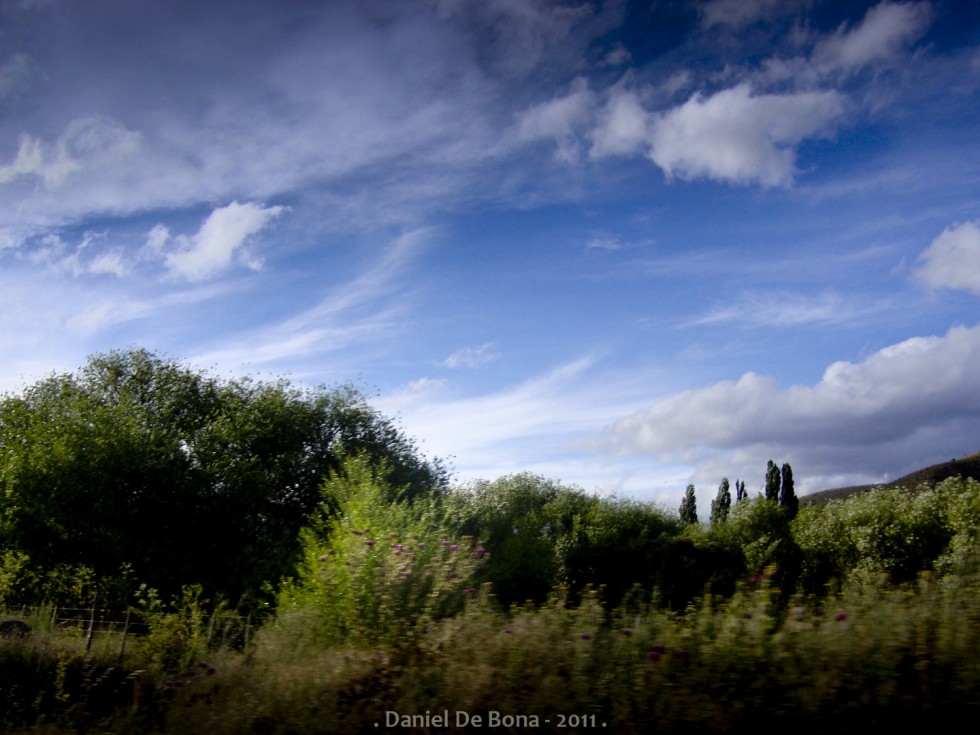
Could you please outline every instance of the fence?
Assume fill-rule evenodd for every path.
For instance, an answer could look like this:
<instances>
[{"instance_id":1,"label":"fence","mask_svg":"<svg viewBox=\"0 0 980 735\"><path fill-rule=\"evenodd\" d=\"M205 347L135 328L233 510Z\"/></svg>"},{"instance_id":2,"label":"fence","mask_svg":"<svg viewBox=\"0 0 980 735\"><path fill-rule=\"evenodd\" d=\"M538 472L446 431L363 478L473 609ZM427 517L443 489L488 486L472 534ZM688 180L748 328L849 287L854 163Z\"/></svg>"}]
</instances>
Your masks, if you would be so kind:
<instances>
[{"instance_id":1,"label":"fence","mask_svg":"<svg viewBox=\"0 0 980 735\"><path fill-rule=\"evenodd\" d=\"M118 643L120 663L125 656L127 644L135 638L145 636L166 617L167 613L149 613L130 610L123 611L99 608L94 604L88 608L73 608L53 606L40 606L0 607L0 619L7 620L11 619L26 622L34 632L57 633L78 637L84 642L86 652L91 651L94 641L101 638L103 645L111 646L114 639ZM227 612L203 614L199 622L202 628L207 625L207 647L229 647L248 652L249 643L256 627L266 620L267 616L241 616Z\"/></svg>"}]
</instances>

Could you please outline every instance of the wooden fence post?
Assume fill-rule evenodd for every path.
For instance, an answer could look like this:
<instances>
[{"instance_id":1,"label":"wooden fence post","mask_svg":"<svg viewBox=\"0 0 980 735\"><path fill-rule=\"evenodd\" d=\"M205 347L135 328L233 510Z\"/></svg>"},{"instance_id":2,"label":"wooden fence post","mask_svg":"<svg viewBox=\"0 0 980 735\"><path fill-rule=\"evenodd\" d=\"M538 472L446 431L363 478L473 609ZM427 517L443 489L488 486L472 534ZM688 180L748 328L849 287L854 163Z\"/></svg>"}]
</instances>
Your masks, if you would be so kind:
<instances>
[{"instance_id":1,"label":"wooden fence post","mask_svg":"<svg viewBox=\"0 0 980 735\"><path fill-rule=\"evenodd\" d=\"M86 652L89 652L91 648L94 629L94 619L96 610L97 596L97 592L93 599L92 607L90 613L89 625L86 637Z\"/></svg>"},{"instance_id":2,"label":"wooden fence post","mask_svg":"<svg viewBox=\"0 0 980 735\"><path fill-rule=\"evenodd\" d=\"M124 657L126 644L130 622L131 611L127 610L125 620L119 662L120 666L122 665Z\"/></svg>"}]
</instances>

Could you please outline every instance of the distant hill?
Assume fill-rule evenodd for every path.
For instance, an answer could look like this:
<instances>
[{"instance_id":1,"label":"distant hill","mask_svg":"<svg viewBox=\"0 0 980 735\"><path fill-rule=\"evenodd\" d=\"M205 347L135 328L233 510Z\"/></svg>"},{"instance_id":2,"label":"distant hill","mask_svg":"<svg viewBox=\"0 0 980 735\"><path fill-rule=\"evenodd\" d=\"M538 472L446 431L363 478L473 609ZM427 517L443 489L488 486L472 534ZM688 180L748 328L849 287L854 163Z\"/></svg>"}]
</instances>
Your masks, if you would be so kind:
<instances>
[{"instance_id":1,"label":"distant hill","mask_svg":"<svg viewBox=\"0 0 980 735\"><path fill-rule=\"evenodd\" d=\"M980 481L980 451L968 456L920 469L888 483L844 487L821 491L801 497L800 504L822 504L832 499L841 499L877 488L902 487L915 487L923 483L934 484L951 477L969 477Z\"/></svg>"}]
</instances>

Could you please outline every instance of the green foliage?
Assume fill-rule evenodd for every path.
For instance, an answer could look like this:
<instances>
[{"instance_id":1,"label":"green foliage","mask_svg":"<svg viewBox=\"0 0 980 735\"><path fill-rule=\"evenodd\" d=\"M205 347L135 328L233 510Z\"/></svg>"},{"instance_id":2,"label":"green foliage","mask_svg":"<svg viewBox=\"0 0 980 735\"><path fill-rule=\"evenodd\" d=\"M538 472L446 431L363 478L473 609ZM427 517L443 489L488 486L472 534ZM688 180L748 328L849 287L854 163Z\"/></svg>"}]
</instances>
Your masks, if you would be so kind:
<instances>
[{"instance_id":1,"label":"green foliage","mask_svg":"<svg viewBox=\"0 0 980 735\"><path fill-rule=\"evenodd\" d=\"M710 521L712 525L724 523L727 519L731 507L732 501L729 481L727 477L722 479L716 498L712 501Z\"/></svg>"},{"instance_id":2,"label":"green foliage","mask_svg":"<svg viewBox=\"0 0 980 735\"><path fill-rule=\"evenodd\" d=\"M481 579L492 582L497 598L505 605L545 602L556 584L566 585L571 601L589 585L602 586L605 601L616 605L637 583L648 588L656 577L657 540L662 534L675 535L681 530L676 515L646 503L624 498L600 498L529 473L503 477L493 482L479 482L450 494L445 501L456 530L482 538L493 556L481 571Z\"/></svg>"},{"instance_id":3,"label":"green foliage","mask_svg":"<svg viewBox=\"0 0 980 735\"><path fill-rule=\"evenodd\" d=\"M778 501L780 492L781 478L779 469L775 462L770 459L767 464L765 491L765 499L774 502Z\"/></svg>"},{"instance_id":4,"label":"green foliage","mask_svg":"<svg viewBox=\"0 0 980 735\"><path fill-rule=\"evenodd\" d=\"M696 504L695 488L693 484L689 484L686 489L685 495L681 503L679 510L680 521L685 524L697 524L698 520Z\"/></svg>"},{"instance_id":5,"label":"green foliage","mask_svg":"<svg viewBox=\"0 0 980 735\"><path fill-rule=\"evenodd\" d=\"M830 581L884 575L894 583L912 582L919 572L930 570L938 561L940 570L952 571L970 563L968 559L975 558L978 522L980 518L980 484L973 480L957 479L947 480L936 486L921 486L915 490L894 488L874 490L842 500L833 500L822 506L806 506L793 524L793 533L804 554L804 581L806 589L815 590Z\"/></svg>"},{"instance_id":6,"label":"green foliage","mask_svg":"<svg viewBox=\"0 0 980 735\"><path fill-rule=\"evenodd\" d=\"M54 375L0 401L0 546L26 553L37 571L61 565L83 565L101 578L111 577L125 561L137 578L171 596L186 584L201 584L209 595L254 601L265 581L290 573L298 551L297 534L320 499L320 480L337 465L336 451L364 451L386 462L389 483L414 496L447 487L447 471L438 463L424 460L410 441L350 386L301 392L284 381L220 380L140 349L95 356L76 374Z\"/></svg>"},{"instance_id":7,"label":"green foliage","mask_svg":"<svg viewBox=\"0 0 980 735\"><path fill-rule=\"evenodd\" d=\"M457 533L475 536L482 540L492 555L480 576L482 581L491 581L498 598L506 605L528 601L543 602L562 573L561 555L572 553L577 535L581 533L582 521L593 501L578 490L564 487L559 483L528 473L503 477L493 482L479 480L466 488L455 490L447 499L447 514Z\"/></svg>"},{"instance_id":8,"label":"green foliage","mask_svg":"<svg viewBox=\"0 0 980 735\"><path fill-rule=\"evenodd\" d=\"M795 493L795 487L791 465L787 464L783 464L781 473L782 481L779 497L779 505L785 509L787 517L791 520L796 517L799 507L799 500Z\"/></svg>"},{"instance_id":9,"label":"green foliage","mask_svg":"<svg viewBox=\"0 0 980 735\"><path fill-rule=\"evenodd\" d=\"M452 613L461 607L465 597L475 591L473 578L487 551L473 543L472 537L457 539L450 536L435 498L390 501L391 490L383 485L386 472L363 453L344 460L340 470L332 472L323 489L324 503L301 534L303 553L298 578L283 586L277 606L277 624L294 632L303 643L378 642L405 644L410 635L425 629L426 624Z\"/></svg>"}]
</instances>

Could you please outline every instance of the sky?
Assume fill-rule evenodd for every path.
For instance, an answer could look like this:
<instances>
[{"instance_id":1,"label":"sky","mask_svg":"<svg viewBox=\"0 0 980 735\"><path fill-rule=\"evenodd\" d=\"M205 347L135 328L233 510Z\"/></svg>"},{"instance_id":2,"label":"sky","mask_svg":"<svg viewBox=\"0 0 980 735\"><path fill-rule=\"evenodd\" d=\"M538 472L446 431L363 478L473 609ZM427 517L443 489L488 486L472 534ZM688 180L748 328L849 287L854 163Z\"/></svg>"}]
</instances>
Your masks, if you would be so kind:
<instances>
[{"instance_id":1,"label":"sky","mask_svg":"<svg viewBox=\"0 0 980 735\"><path fill-rule=\"evenodd\" d=\"M0 390L14 394L49 373L74 371L93 354L138 346L222 377L280 378L310 388L353 384L433 457L446 459L460 484L527 471L596 493L628 496L676 508L688 483L695 484L703 515L723 476L762 490L767 460L792 464L798 492L883 480L980 450L980 5L971 0L872 2L824 0L407 0L295 1L0 0Z\"/></svg>"}]
</instances>

